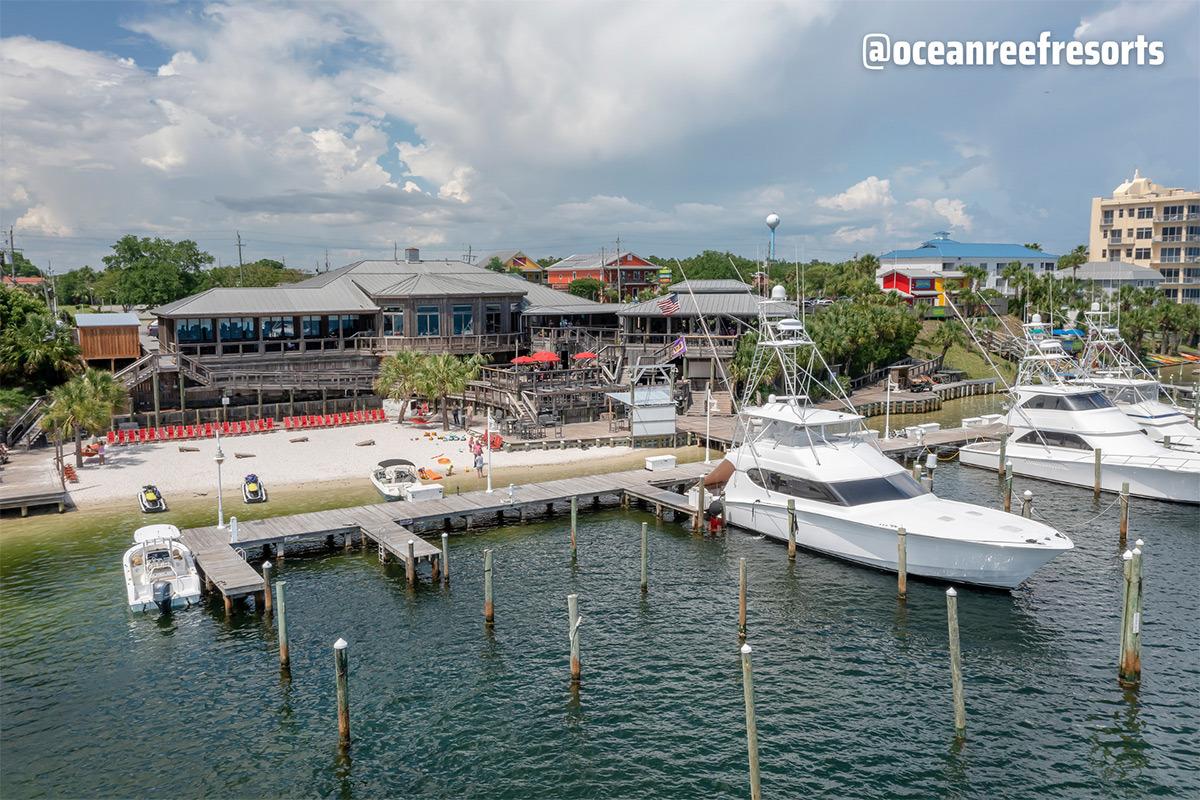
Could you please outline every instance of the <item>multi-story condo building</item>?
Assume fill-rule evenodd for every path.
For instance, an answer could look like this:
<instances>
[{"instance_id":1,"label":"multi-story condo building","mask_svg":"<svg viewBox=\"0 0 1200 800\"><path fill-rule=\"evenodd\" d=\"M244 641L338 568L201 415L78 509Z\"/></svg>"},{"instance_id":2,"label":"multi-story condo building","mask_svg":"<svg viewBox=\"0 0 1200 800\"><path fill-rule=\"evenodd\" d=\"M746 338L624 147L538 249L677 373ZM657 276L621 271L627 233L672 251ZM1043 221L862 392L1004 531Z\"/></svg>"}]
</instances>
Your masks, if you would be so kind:
<instances>
[{"instance_id":1,"label":"multi-story condo building","mask_svg":"<svg viewBox=\"0 0 1200 800\"><path fill-rule=\"evenodd\" d=\"M1159 289L1175 302L1200 303L1200 191L1165 187L1142 176L1136 169L1133 177L1115 188L1111 198L1092 198L1089 240L1090 261L1126 262L1157 269L1164 278Z\"/></svg>"},{"instance_id":2,"label":"multi-story condo building","mask_svg":"<svg viewBox=\"0 0 1200 800\"><path fill-rule=\"evenodd\" d=\"M963 243L950 239L948 232L940 231L917 248L891 251L879 256L880 265L875 276L881 289L895 291L915 302L939 306L944 304L944 294L948 282L953 283L963 278L963 267L970 265L982 268L987 273L982 288L994 289L1008 296L1015 294L1014 287L1009 287L1002 271L1013 262L1019 263L1040 276L1055 268L1059 256L1017 244L991 243Z\"/></svg>"}]
</instances>

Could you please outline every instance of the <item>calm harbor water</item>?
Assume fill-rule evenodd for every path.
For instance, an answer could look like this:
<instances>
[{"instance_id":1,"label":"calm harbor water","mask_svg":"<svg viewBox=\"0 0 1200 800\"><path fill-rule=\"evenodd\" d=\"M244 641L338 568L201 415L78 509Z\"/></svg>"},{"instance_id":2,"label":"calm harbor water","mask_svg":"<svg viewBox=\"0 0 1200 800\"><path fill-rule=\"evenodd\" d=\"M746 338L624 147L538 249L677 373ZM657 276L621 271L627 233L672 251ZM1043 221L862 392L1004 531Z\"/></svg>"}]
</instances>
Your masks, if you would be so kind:
<instances>
[{"instance_id":1,"label":"calm harbor water","mask_svg":"<svg viewBox=\"0 0 1200 800\"><path fill-rule=\"evenodd\" d=\"M1038 511L1072 535L1077 547L1013 593L961 590L959 602L969 730L961 747L953 742L943 585L915 581L906 605L896 603L894 577L803 553L791 567L782 546L735 531L706 540L639 512L582 514L578 563L572 568L563 518L451 538L452 587L407 589L402 567L382 566L370 552L289 559L279 573L287 581L292 680L280 680L272 626L246 610L227 623L217 605L160 618L126 612L118 558L139 518L118 515L82 530L64 515L61 536L8 538L0 548L0 676L3 680L0 796L23 797L745 797L748 789L736 617L737 558L746 557L764 794L773 797L1194 797L1200 788L1200 525L1195 508L1135 501L1131 535L1147 539L1143 685L1132 693L1116 683L1120 565L1115 508L1090 524L1098 509L1086 491L1018 481L1017 490L1034 489ZM340 635L350 642L353 744L348 761L337 756L331 643ZM1000 497L994 475L949 463L937 471L939 494L996 505ZM584 684L576 697L568 687L566 596L580 593ZM483 548L495 550L496 629L485 634L480 613ZM644 600L638 593L638 533L642 520L651 523L651 592Z\"/></svg>"}]
</instances>

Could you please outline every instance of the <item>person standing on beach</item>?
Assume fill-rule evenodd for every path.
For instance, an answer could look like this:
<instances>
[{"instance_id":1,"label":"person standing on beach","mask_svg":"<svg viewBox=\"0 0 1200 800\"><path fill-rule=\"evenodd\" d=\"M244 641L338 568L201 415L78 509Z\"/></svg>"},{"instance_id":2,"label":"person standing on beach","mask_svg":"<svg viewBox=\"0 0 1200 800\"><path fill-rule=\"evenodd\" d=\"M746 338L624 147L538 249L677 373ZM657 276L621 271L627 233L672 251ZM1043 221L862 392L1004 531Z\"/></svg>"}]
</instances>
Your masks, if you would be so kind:
<instances>
[{"instance_id":1,"label":"person standing on beach","mask_svg":"<svg viewBox=\"0 0 1200 800\"><path fill-rule=\"evenodd\" d=\"M480 450L475 453L474 465L479 478L484 478L484 459Z\"/></svg>"}]
</instances>

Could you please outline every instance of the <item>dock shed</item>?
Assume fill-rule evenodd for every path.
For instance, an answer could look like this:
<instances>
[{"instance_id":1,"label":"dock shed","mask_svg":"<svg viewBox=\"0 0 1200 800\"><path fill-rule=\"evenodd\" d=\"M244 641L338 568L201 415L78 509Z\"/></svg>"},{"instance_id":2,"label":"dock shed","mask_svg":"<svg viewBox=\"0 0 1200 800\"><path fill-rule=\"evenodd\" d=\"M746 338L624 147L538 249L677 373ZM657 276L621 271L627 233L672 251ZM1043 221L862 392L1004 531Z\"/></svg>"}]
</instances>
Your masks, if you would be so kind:
<instances>
[{"instance_id":1,"label":"dock shed","mask_svg":"<svg viewBox=\"0 0 1200 800\"><path fill-rule=\"evenodd\" d=\"M108 362L108 366L115 371L119 363L135 360L141 356L141 348L138 317L132 313L80 313L75 316L77 340L81 350L81 356L87 363Z\"/></svg>"}]
</instances>

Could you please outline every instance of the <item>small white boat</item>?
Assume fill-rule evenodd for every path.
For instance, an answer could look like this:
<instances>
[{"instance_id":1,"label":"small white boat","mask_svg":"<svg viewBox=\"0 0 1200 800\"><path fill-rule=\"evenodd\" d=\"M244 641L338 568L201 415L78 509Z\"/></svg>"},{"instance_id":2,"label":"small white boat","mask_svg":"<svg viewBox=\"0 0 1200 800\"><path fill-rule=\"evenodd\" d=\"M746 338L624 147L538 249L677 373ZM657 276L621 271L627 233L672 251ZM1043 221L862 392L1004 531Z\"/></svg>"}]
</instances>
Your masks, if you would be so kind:
<instances>
[{"instance_id":1,"label":"small white boat","mask_svg":"<svg viewBox=\"0 0 1200 800\"><path fill-rule=\"evenodd\" d=\"M143 487L139 492L137 497L142 513L155 513L164 512L168 509L165 500L162 494L155 485L150 484Z\"/></svg>"},{"instance_id":2,"label":"small white boat","mask_svg":"<svg viewBox=\"0 0 1200 800\"><path fill-rule=\"evenodd\" d=\"M412 462L404 459L388 459L378 463L372 471L370 478L373 484L383 497L390 501L405 499L407 491L413 487L422 485L417 475L417 468Z\"/></svg>"},{"instance_id":3,"label":"small white boat","mask_svg":"<svg viewBox=\"0 0 1200 800\"><path fill-rule=\"evenodd\" d=\"M247 504L254 504L267 502L268 497L265 485L256 474L247 474L244 479L242 490L244 502Z\"/></svg>"},{"instance_id":4,"label":"small white boat","mask_svg":"<svg viewBox=\"0 0 1200 800\"><path fill-rule=\"evenodd\" d=\"M137 612L156 607L163 611L200 603L201 584L192 553L180 540L181 533L175 525L157 524L136 529L134 536L134 545L125 552L123 562L129 607Z\"/></svg>"}]
</instances>

